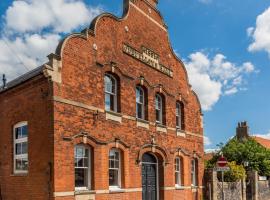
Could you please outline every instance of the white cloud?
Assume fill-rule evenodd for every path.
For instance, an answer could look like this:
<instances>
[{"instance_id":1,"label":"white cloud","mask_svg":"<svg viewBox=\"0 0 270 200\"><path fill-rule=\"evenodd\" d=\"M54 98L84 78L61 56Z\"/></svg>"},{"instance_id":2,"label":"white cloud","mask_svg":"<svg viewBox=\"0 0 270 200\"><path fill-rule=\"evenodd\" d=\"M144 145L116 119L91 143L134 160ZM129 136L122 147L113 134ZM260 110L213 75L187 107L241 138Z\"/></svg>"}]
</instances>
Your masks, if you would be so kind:
<instances>
[{"instance_id":1,"label":"white cloud","mask_svg":"<svg viewBox=\"0 0 270 200\"><path fill-rule=\"evenodd\" d=\"M58 32L59 33L63 32L68 33L80 26L88 25L92 17L96 15L100 12L100 8L94 8L88 7L83 1L79 0L48 0L44 1L36 0L26 0L22 1L14 1L12 5L8 9L6 13L6 24L8 28L17 32L34 32L43 30L45 28L52 28L54 32Z\"/></svg>"},{"instance_id":2,"label":"white cloud","mask_svg":"<svg viewBox=\"0 0 270 200\"><path fill-rule=\"evenodd\" d=\"M4 38L0 39L0 73L7 74L8 81L23 73L27 71L36 67L47 60L46 55L54 51L59 40L61 38L60 35L54 34L48 34L42 35L35 34L31 35L26 35L19 37L17 37L12 40L8 38Z\"/></svg>"},{"instance_id":3,"label":"white cloud","mask_svg":"<svg viewBox=\"0 0 270 200\"><path fill-rule=\"evenodd\" d=\"M236 87L232 87L234 88L229 89L224 92L224 95L228 95L227 96L235 94L239 91L238 90Z\"/></svg>"},{"instance_id":4,"label":"white cloud","mask_svg":"<svg viewBox=\"0 0 270 200\"><path fill-rule=\"evenodd\" d=\"M82 26L88 26L93 18L101 12L100 7L89 7L81 0L48 0L44 1L36 0L15 0L10 6L3 17L3 28L0 32L0 74L5 73L9 81L21 74L42 64L47 60L46 56L54 51L63 34L78 29Z\"/></svg>"},{"instance_id":5,"label":"white cloud","mask_svg":"<svg viewBox=\"0 0 270 200\"><path fill-rule=\"evenodd\" d=\"M227 61L226 57L222 54L217 54L211 58L203 52L197 52L190 55L188 60L185 60L185 64L188 72L190 81L193 88L198 95L200 99L202 105L202 109L206 111L211 109L218 101L222 95L231 95L236 93L240 90L243 91L241 87L245 84L244 77L249 74L255 72L255 68L253 64L249 62L246 62L240 65L236 65L234 62Z\"/></svg>"},{"instance_id":6,"label":"white cloud","mask_svg":"<svg viewBox=\"0 0 270 200\"><path fill-rule=\"evenodd\" d=\"M205 151L203 152L208 153L216 153L220 150L218 149L205 149Z\"/></svg>"},{"instance_id":7,"label":"white cloud","mask_svg":"<svg viewBox=\"0 0 270 200\"><path fill-rule=\"evenodd\" d=\"M207 146L211 145L212 143L209 137L205 136L204 137L204 145Z\"/></svg>"},{"instance_id":8,"label":"white cloud","mask_svg":"<svg viewBox=\"0 0 270 200\"><path fill-rule=\"evenodd\" d=\"M248 47L248 50L252 52L258 51L262 51L262 50L267 52L270 57L270 6L269 8L262 13L262 14L257 17L256 23L256 27L251 27L247 29L247 34L253 39L253 43Z\"/></svg>"}]
</instances>

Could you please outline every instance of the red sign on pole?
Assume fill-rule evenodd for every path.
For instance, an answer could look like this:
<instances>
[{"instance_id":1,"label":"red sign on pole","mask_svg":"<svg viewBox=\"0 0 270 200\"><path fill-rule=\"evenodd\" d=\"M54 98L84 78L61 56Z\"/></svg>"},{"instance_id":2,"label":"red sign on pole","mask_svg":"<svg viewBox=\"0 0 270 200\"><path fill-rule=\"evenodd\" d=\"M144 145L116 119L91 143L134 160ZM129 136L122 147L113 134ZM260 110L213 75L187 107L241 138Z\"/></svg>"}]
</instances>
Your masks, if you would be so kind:
<instances>
[{"instance_id":1,"label":"red sign on pole","mask_svg":"<svg viewBox=\"0 0 270 200\"><path fill-rule=\"evenodd\" d=\"M218 167L226 167L228 162L226 158L222 156L218 159L217 163Z\"/></svg>"}]
</instances>

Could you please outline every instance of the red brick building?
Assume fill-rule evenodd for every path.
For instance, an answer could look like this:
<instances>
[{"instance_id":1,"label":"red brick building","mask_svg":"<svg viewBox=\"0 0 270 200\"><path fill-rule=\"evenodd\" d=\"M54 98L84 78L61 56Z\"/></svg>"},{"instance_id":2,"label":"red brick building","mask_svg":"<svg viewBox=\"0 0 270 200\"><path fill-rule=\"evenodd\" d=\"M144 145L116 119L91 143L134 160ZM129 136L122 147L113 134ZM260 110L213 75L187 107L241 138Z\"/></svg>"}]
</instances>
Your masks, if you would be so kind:
<instances>
[{"instance_id":1,"label":"red brick building","mask_svg":"<svg viewBox=\"0 0 270 200\"><path fill-rule=\"evenodd\" d=\"M184 64L176 57L170 45L167 28L157 8L157 0L124 0L124 17L120 19L110 14L103 14L97 17L88 28L80 33L72 34L63 40L58 46L55 53L48 56L49 62L5 85L0 91L0 197L4 200L76 200L193 200L202 198L203 154L203 131L201 107L196 94L192 91Z\"/></svg>"}]
</instances>

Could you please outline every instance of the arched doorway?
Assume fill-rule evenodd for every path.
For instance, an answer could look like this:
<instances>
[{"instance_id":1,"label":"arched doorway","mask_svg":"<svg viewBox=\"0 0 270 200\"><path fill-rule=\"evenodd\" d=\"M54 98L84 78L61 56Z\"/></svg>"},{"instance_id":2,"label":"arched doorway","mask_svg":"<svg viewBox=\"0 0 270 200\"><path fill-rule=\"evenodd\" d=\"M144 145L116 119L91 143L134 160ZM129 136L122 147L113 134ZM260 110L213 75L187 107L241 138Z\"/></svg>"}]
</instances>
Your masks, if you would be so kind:
<instances>
[{"instance_id":1,"label":"arched doorway","mask_svg":"<svg viewBox=\"0 0 270 200\"><path fill-rule=\"evenodd\" d=\"M159 194L158 187L158 160L154 155L149 153L145 153L142 157L142 200L158 200L159 198L158 192Z\"/></svg>"}]
</instances>

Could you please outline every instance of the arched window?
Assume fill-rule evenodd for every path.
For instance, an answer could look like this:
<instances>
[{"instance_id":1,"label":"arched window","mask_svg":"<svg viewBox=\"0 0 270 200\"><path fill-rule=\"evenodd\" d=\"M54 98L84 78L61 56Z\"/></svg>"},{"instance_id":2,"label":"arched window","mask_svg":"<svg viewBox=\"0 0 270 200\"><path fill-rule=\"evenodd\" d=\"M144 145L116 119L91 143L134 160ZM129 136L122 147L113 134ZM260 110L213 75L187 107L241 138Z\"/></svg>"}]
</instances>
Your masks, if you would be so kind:
<instances>
[{"instance_id":1,"label":"arched window","mask_svg":"<svg viewBox=\"0 0 270 200\"><path fill-rule=\"evenodd\" d=\"M183 103L179 102L176 102L176 127L179 129L184 130L184 107Z\"/></svg>"},{"instance_id":2,"label":"arched window","mask_svg":"<svg viewBox=\"0 0 270 200\"><path fill-rule=\"evenodd\" d=\"M192 186L198 186L198 160L195 158L191 160L191 180Z\"/></svg>"},{"instance_id":3,"label":"arched window","mask_svg":"<svg viewBox=\"0 0 270 200\"><path fill-rule=\"evenodd\" d=\"M83 189L83 190L92 188L91 187L91 172L90 174L91 164L90 158L91 156L91 152L90 148L84 145L76 145L74 150L75 166L75 188L76 190L80 190Z\"/></svg>"},{"instance_id":4,"label":"arched window","mask_svg":"<svg viewBox=\"0 0 270 200\"><path fill-rule=\"evenodd\" d=\"M105 84L105 109L108 111L112 111L117 112L118 110L118 101L117 103L118 97L118 87L116 78L113 75L109 74L105 74L104 80Z\"/></svg>"},{"instance_id":5,"label":"arched window","mask_svg":"<svg viewBox=\"0 0 270 200\"><path fill-rule=\"evenodd\" d=\"M176 157L175 160L175 185L178 186L182 186L183 184L183 159L179 157Z\"/></svg>"},{"instance_id":6,"label":"arched window","mask_svg":"<svg viewBox=\"0 0 270 200\"><path fill-rule=\"evenodd\" d=\"M145 91L141 86L137 86L136 89L136 116L137 118L145 120L146 118L146 96Z\"/></svg>"},{"instance_id":7,"label":"arched window","mask_svg":"<svg viewBox=\"0 0 270 200\"><path fill-rule=\"evenodd\" d=\"M156 118L156 122L160 124L165 124L165 101L164 97L160 94L156 94L155 101Z\"/></svg>"},{"instance_id":8,"label":"arched window","mask_svg":"<svg viewBox=\"0 0 270 200\"><path fill-rule=\"evenodd\" d=\"M120 188L121 186L121 154L119 149L114 148L110 150L109 155L109 184L110 188Z\"/></svg>"},{"instance_id":9,"label":"arched window","mask_svg":"<svg viewBox=\"0 0 270 200\"><path fill-rule=\"evenodd\" d=\"M28 172L28 123L26 122L20 122L14 126L14 152L14 172L15 174L26 173Z\"/></svg>"}]
</instances>

